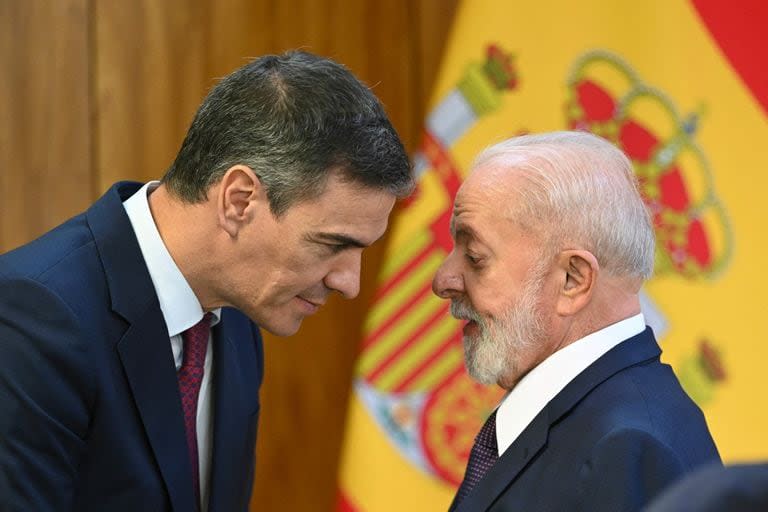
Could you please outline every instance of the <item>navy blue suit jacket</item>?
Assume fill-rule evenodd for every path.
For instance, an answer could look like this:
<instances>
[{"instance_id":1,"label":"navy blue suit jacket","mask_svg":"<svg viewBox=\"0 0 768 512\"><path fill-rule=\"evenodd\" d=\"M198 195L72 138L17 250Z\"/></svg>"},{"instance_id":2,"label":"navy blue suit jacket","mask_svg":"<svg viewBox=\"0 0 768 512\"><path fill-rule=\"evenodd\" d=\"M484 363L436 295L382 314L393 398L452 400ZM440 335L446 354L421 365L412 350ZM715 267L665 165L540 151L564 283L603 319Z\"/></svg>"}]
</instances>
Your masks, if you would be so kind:
<instances>
[{"instance_id":1,"label":"navy blue suit jacket","mask_svg":"<svg viewBox=\"0 0 768 512\"><path fill-rule=\"evenodd\" d=\"M0 257L0 511L193 511L194 494L177 379L168 333L153 286L122 201L139 189L140 183L118 183L85 212L34 241ZM209 510L213 512L247 511L252 484L255 443L263 365L262 343L258 328L240 312L224 307L220 323L214 328L213 439Z\"/></svg>"},{"instance_id":2,"label":"navy blue suit jacket","mask_svg":"<svg viewBox=\"0 0 768 512\"><path fill-rule=\"evenodd\" d=\"M457 508L453 504L451 509L460 512L544 511L625 512L638 510L667 485L699 465L721 461L700 410L685 393L669 366L659 362L660 350L651 331L648 327L644 332L621 343L605 354L570 382L534 419Z\"/></svg>"}]
</instances>

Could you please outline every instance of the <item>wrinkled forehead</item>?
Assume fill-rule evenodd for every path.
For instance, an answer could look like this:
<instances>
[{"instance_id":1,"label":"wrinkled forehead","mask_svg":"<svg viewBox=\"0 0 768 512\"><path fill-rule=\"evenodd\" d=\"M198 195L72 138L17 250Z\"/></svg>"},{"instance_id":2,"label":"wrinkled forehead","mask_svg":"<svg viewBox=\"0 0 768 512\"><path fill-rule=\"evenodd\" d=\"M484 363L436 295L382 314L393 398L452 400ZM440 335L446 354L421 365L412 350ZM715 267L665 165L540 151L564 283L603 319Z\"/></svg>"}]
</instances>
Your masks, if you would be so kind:
<instances>
[{"instance_id":1,"label":"wrinkled forehead","mask_svg":"<svg viewBox=\"0 0 768 512\"><path fill-rule=\"evenodd\" d=\"M454 212L461 211L465 208L476 205L484 205L493 207L499 216L504 216L512 212L508 209L519 201L520 193L526 185L522 175L513 168L493 162L489 162L473 168L458 190L454 200Z\"/></svg>"},{"instance_id":2,"label":"wrinkled forehead","mask_svg":"<svg viewBox=\"0 0 768 512\"><path fill-rule=\"evenodd\" d=\"M477 166L470 173L456 194L450 222L451 233L455 238L457 233L465 231L474 236L480 233L496 232L501 236L509 236L512 232L517 233L522 232L540 239L548 238L551 227L545 221L545 216L539 212L531 212L527 198L534 188L525 172L508 166L508 162L500 162L493 160Z\"/></svg>"},{"instance_id":3,"label":"wrinkled forehead","mask_svg":"<svg viewBox=\"0 0 768 512\"><path fill-rule=\"evenodd\" d=\"M497 186L493 180L469 180L463 184L456 196L451 214L449 227L451 235L455 240L462 239L482 239L496 231L503 230L509 219L505 208L498 206L505 201L503 191Z\"/></svg>"}]
</instances>

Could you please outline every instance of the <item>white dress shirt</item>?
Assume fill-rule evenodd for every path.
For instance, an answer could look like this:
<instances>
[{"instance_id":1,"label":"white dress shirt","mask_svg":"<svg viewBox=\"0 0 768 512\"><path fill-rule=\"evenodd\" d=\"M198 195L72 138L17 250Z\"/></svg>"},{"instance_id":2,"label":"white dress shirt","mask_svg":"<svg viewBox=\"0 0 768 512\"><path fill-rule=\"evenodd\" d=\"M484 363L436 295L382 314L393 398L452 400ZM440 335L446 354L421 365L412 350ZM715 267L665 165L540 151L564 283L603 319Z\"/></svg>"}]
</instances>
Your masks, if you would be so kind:
<instances>
[{"instance_id":1,"label":"white dress shirt","mask_svg":"<svg viewBox=\"0 0 768 512\"><path fill-rule=\"evenodd\" d=\"M497 410L496 419L496 431L499 456L509 447L548 403L570 382L584 370L608 351L623 341L642 332L645 328L645 317L640 313L604 328L576 341L551 355L522 378L503 400Z\"/></svg>"},{"instance_id":2,"label":"white dress shirt","mask_svg":"<svg viewBox=\"0 0 768 512\"><path fill-rule=\"evenodd\" d=\"M181 368L183 357L183 342L181 333L199 322L203 318L204 312L196 296L171 256L161 238L149 208L148 197L159 184L157 180L148 183L123 203L136 236L159 301L160 307L166 324L177 371ZM201 506L201 511L206 512L208 507L210 464L212 456L212 422L213 398L211 390L213 363L212 336L209 335L209 348L206 353L203 378L199 394L196 425L199 461L199 475ZM220 308L212 311L213 317L211 325L216 325L220 320Z\"/></svg>"}]
</instances>

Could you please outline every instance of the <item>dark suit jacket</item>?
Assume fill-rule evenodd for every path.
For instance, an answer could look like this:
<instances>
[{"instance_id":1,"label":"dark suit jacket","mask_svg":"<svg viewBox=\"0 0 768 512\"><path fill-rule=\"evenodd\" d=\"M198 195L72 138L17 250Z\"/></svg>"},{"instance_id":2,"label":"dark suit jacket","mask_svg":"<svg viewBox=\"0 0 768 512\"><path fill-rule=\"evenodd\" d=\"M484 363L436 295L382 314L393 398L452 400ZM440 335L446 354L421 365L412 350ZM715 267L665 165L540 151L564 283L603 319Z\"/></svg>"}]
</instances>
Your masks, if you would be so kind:
<instances>
[{"instance_id":1,"label":"dark suit jacket","mask_svg":"<svg viewBox=\"0 0 768 512\"><path fill-rule=\"evenodd\" d=\"M0 511L192 511L194 498L177 377L167 330L150 277L122 202L140 187L139 183L118 183L85 212L25 246L0 256ZM213 441L209 510L213 512L247 511L252 483L255 441L263 366L262 341L257 327L241 313L225 307L219 324L214 328Z\"/></svg>"},{"instance_id":2,"label":"dark suit jacket","mask_svg":"<svg viewBox=\"0 0 768 512\"><path fill-rule=\"evenodd\" d=\"M686 395L669 366L659 363L660 349L648 327L644 332L619 344L578 375L542 410L457 508L450 508L461 512L544 511L622 512L638 510L667 485L699 465L721 461L700 409Z\"/></svg>"},{"instance_id":3,"label":"dark suit jacket","mask_svg":"<svg viewBox=\"0 0 768 512\"><path fill-rule=\"evenodd\" d=\"M648 507L644 512L768 512L768 464L750 464L722 467L718 465L705 467L684 478L669 488Z\"/></svg>"}]
</instances>

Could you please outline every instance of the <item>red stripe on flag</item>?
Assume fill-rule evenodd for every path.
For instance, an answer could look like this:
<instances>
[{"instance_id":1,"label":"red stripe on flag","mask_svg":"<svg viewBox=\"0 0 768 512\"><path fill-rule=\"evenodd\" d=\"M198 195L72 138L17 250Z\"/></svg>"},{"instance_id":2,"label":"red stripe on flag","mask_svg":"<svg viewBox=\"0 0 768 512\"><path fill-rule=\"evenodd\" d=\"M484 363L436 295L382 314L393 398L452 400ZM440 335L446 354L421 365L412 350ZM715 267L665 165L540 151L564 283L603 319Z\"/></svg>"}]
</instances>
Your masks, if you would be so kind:
<instances>
[{"instance_id":1,"label":"red stripe on flag","mask_svg":"<svg viewBox=\"0 0 768 512\"><path fill-rule=\"evenodd\" d=\"M742 80L768 115L768 67L765 60L765 53L768 43L766 36L766 27L768 23L768 3L763 0L732 0L725 2L718 0L693 0L693 5L714 39Z\"/></svg>"},{"instance_id":2,"label":"red stripe on flag","mask_svg":"<svg viewBox=\"0 0 768 512\"><path fill-rule=\"evenodd\" d=\"M448 312L449 304L447 303L442 306L408 338L402 343L379 364L379 366L372 371L367 378L368 381L373 383L381 374L388 367L395 361L400 358L402 354L428 331L432 328L437 321L445 316Z\"/></svg>"},{"instance_id":3,"label":"red stripe on flag","mask_svg":"<svg viewBox=\"0 0 768 512\"><path fill-rule=\"evenodd\" d=\"M458 168L454 162L448 149L443 146L429 131L424 131L422 151L441 182L451 204L461 184L461 179ZM449 229L449 225L453 207L449 205L445 210L430 226L435 244L441 247L448 253L452 250L453 242Z\"/></svg>"},{"instance_id":4,"label":"red stripe on flag","mask_svg":"<svg viewBox=\"0 0 768 512\"><path fill-rule=\"evenodd\" d=\"M363 343L364 350L372 346L399 320L418 302L431 292L431 282L427 282L417 292L413 294L399 307L395 313L391 315L370 335L366 337Z\"/></svg>"},{"instance_id":5,"label":"red stripe on flag","mask_svg":"<svg viewBox=\"0 0 768 512\"><path fill-rule=\"evenodd\" d=\"M427 358L422 361L422 363L415 367L410 374L403 379L393 390L395 393L399 393L409 391L409 386L418 378L453 346L457 345L462 336L462 332L458 330L451 335ZM439 389L442 383L456 373L456 369L454 369L442 380L436 385L432 389ZM463 363L461 362L456 365L458 370L463 370Z\"/></svg>"},{"instance_id":6,"label":"red stripe on flag","mask_svg":"<svg viewBox=\"0 0 768 512\"><path fill-rule=\"evenodd\" d=\"M346 496L342 490L339 490L337 497L336 512L360 512L359 508L353 505L349 498Z\"/></svg>"},{"instance_id":7,"label":"red stripe on flag","mask_svg":"<svg viewBox=\"0 0 768 512\"><path fill-rule=\"evenodd\" d=\"M414 257L390 279L377 289L374 296L374 301L380 300L390 292L394 286L398 283L407 275L415 271L418 266L422 264L425 259L432 253L436 246L435 242L431 242L425 246L419 254Z\"/></svg>"}]
</instances>

